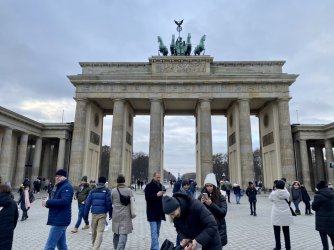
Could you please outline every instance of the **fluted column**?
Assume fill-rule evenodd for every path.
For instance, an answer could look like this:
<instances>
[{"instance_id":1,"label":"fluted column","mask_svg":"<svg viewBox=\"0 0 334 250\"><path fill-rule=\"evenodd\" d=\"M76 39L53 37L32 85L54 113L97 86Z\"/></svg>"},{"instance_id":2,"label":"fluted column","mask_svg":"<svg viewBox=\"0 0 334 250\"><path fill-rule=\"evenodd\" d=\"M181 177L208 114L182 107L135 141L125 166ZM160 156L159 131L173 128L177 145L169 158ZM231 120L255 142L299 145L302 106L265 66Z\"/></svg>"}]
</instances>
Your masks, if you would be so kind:
<instances>
[{"instance_id":1,"label":"fluted column","mask_svg":"<svg viewBox=\"0 0 334 250\"><path fill-rule=\"evenodd\" d=\"M326 139L325 142L326 161L327 163L326 169L328 180L328 182L332 182L330 183L334 184L334 168L330 168L329 165L330 162L334 162L333 151L332 146L333 148L332 142L330 140Z\"/></svg>"},{"instance_id":2,"label":"fluted column","mask_svg":"<svg viewBox=\"0 0 334 250\"><path fill-rule=\"evenodd\" d=\"M282 173L282 177L286 178L288 181L292 181L296 179L296 174L294 156L293 144L292 139L290 119L289 108L289 98L278 99L278 112L279 120L278 118L279 126L279 133L280 149L281 155Z\"/></svg>"},{"instance_id":3,"label":"fluted column","mask_svg":"<svg viewBox=\"0 0 334 250\"><path fill-rule=\"evenodd\" d=\"M76 105L75 121L74 124L72 141L71 152L70 166L69 173L69 178L73 185L78 185L82 176L82 172L84 161L85 147L86 125L87 107L88 101L85 99L76 99L77 104Z\"/></svg>"},{"instance_id":4,"label":"fluted column","mask_svg":"<svg viewBox=\"0 0 334 250\"><path fill-rule=\"evenodd\" d=\"M19 186L23 181L25 177L25 168L27 152L28 136L28 134L24 133L23 133L20 138L20 143L18 149L18 157L17 161L16 172L14 180L14 186L12 187L19 187Z\"/></svg>"},{"instance_id":5,"label":"fluted column","mask_svg":"<svg viewBox=\"0 0 334 250\"><path fill-rule=\"evenodd\" d=\"M0 174L3 183L7 181L11 181L10 179L13 175L12 171L14 170L10 166L10 161L12 153L12 147L11 149L12 143L12 129L10 128L5 128L4 137L3 135L2 142L0 156Z\"/></svg>"},{"instance_id":6,"label":"fluted column","mask_svg":"<svg viewBox=\"0 0 334 250\"><path fill-rule=\"evenodd\" d=\"M324 165L323 167L324 163L322 148L320 145L316 145L315 148L315 165L318 179L316 180L318 181L325 180Z\"/></svg>"},{"instance_id":7,"label":"fluted column","mask_svg":"<svg viewBox=\"0 0 334 250\"><path fill-rule=\"evenodd\" d=\"M36 177L37 176L39 175L39 172L41 160L42 142L42 138L40 137L39 136L36 140L34 153L32 171L32 176Z\"/></svg>"},{"instance_id":8,"label":"fluted column","mask_svg":"<svg viewBox=\"0 0 334 250\"><path fill-rule=\"evenodd\" d=\"M249 181L253 181L254 179L253 155L252 148L251 124L250 121L250 108L248 99L238 99L239 113L239 127L240 149L241 170L242 182L242 187L247 187Z\"/></svg>"},{"instance_id":9,"label":"fluted column","mask_svg":"<svg viewBox=\"0 0 334 250\"><path fill-rule=\"evenodd\" d=\"M116 185L116 180L117 176L121 173L122 167L123 148L124 132L124 117L125 105L125 101L121 99L114 100L113 115L112 127L111 146L109 166L109 178L108 180L112 187Z\"/></svg>"},{"instance_id":10,"label":"fluted column","mask_svg":"<svg viewBox=\"0 0 334 250\"><path fill-rule=\"evenodd\" d=\"M65 151L66 139L64 138L60 138L59 141L58 157L57 160L57 169L61 169L62 168L66 169L66 166L64 166L65 155Z\"/></svg>"},{"instance_id":11,"label":"fluted column","mask_svg":"<svg viewBox=\"0 0 334 250\"><path fill-rule=\"evenodd\" d=\"M208 173L212 173L213 169L212 158L212 136L211 113L211 101L208 99L201 99L198 104L199 106L198 119L199 125L199 129L198 133L200 146L199 148L200 150L199 155L200 153L200 159L201 179L199 185L202 186L205 178Z\"/></svg>"},{"instance_id":12,"label":"fluted column","mask_svg":"<svg viewBox=\"0 0 334 250\"><path fill-rule=\"evenodd\" d=\"M154 172L159 172L163 178L162 154L163 148L163 112L164 114L163 104L161 99L153 99L149 101L151 101L150 116L150 128L149 151L149 168L148 175L149 173L148 179L150 180L152 177Z\"/></svg>"},{"instance_id":13,"label":"fluted column","mask_svg":"<svg viewBox=\"0 0 334 250\"><path fill-rule=\"evenodd\" d=\"M307 147L306 140L300 140L299 142L300 150L300 154L302 169L302 173L303 183L306 189L310 191L311 189L311 183L310 170L308 152Z\"/></svg>"}]
</instances>

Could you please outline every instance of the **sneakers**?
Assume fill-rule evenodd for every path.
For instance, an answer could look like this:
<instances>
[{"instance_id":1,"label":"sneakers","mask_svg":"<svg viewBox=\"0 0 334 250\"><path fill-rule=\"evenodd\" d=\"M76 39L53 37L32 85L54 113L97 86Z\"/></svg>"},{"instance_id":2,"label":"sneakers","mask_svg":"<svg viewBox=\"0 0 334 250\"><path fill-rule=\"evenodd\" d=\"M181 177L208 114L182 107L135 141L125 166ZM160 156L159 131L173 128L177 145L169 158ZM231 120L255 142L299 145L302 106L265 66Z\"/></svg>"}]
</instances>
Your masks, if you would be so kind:
<instances>
[{"instance_id":1,"label":"sneakers","mask_svg":"<svg viewBox=\"0 0 334 250\"><path fill-rule=\"evenodd\" d=\"M73 233L77 233L78 232L78 228L74 228L70 231Z\"/></svg>"},{"instance_id":2,"label":"sneakers","mask_svg":"<svg viewBox=\"0 0 334 250\"><path fill-rule=\"evenodd\" d=\"M82 230L85 230L90 228L90 226L88 225L84 225L86 226L82 227Z\"/></svg>"},{"instance_id":3,"label":"sneakers","mask_svg":"<svg viewBox=\"0 0 334 250\"><path fill-rule=\"evenodd\" d=\"M110 226L108 225L106 225L104 229L104 232L108 231Z\"/></svg>"}]
</instances>

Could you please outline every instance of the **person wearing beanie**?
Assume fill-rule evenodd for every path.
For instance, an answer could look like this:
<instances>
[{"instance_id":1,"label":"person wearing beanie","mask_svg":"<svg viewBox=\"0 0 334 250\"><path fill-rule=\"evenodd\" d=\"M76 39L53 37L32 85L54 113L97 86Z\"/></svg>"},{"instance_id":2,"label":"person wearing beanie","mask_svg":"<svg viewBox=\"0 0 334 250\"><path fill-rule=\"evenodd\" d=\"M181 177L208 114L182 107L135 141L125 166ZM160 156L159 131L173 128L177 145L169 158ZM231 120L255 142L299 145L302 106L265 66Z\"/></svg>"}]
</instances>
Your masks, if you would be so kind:
<instances>
[{"instance_id":1,"label":"person wearing beanie","mask_svg":"<svg viewBox=\"0 0 334 250\"><path fill-rule=\"evenodd\" d=\"M182 192L186 194L191 198L193 198L193 194L190 189L190 185L189 181L185 179L186 180L182 180L182 187L181 187L179 192Z\"/></svg>"},{"instance_id":2,"label":"person wearing beanie","mask_svg":"<svg viewBox=\"0 0 334 250\"><path fill-rule=\"evenodd\" d=\"M188 245L188 249L200 249L221 250L222 248L221 241L219 235L217 223L215 218L209 210L199 200L191 198L185 194L177 191L172 197L164 196L162 201L164 213L168 214L181 240L180 244L183 248Z\"/></svg>"},{"instance_id":3,"label":"person wearing beanie","mask_svg":"<svg viewBox=\"0 0 334 250\"><path fill-rule=\"evenodd\" d=\"M289 227L293 222L293 218L291 213L290 208L289 202L290 194L285 187L285 182L281 180L277 180L274 184L275 189L271 192L269 196L269 200L273 203L272 207L271 216L271 222L273 226L276 246L275 246L274 250L278 250L281 249L280 232L282 227L285 243L285 247L287 250L291 250L290 234Z\"/></svg>"},{"instance_id":4,"label":"person wearing beanie","mask_svg":"<svg viewBox=\"0 0 334 250\"><path fill-rule=\"evenodd\" d=\"M247 195L249 200L250 206L251 215L257 216L256 211L256 204L257 200L256 195L257 195L257 191L253 183L251 182L249 182L249 185L247 189L246 190L246 195Z\"/></svg>"},{"instance_id":5,"label":"person wearing beanie","mask_svg":"<svg viewBox=\"0 0 334 250\"><path fill-rule=\"evenodd\" d=\"M227 213L227 204L225 196L222 195L220 190L217 186L216 176L212 173L208 173L204 181L204 186L198 198L205 207L212 213L216 220L221 241L222 246L225 246L227 243L227 231L225 217Z\"/></svg>"},{"instance_id":6,"label":"person wearing beanie","mask_svg":"<svg viewBox=\"0 0 334 250\"><path fill-rule=\"evenodd\" d=\"M162 198L165 191L163 191L163 187L160 181L161 176L159 172L154 172L151 182L147 184L144 191L145 193L145 198L147 207L146 208L147 221L148 221L150 225L151 235L151 250L160 250L159 243L159 238L161 223L162 220L166 220L162 204Z\"/></svg>"},{"instance_id":7,"label":"person wearing beanie","mask_svg":"<svg viewBox=\"0 0 334 250\"><path fill-rule=\"evenodd\" d=\"M111 193L112 195L112 203L113 207L112 218L112 230L114 234L113 237L113 241L114 249L125 249L127 241L128 234L132 233L133 229L132 218L134 218L131 213L131 204L124 206L121 202L120 195L127 196L131 198L133 197L132 190L125 185L125 179L124 175L119 175L117 178L117 187L112 189ZM133 202L132 198L129 202Z\"/></svg>"},{"instance_id":8,"label":"person wearing beanie","mask_svg":"<svg viewBox=\"0 0 334 250\"><path fill-rule=\"evenodd\" d=\"M78 188L78 189L75 194L75 199L77 199L78 203L78 218L74 228L70 231L73 233L77 233L81 223L81 222L83 218L85 223L85 226L81 228L84 230L89 229L89 223L88 218L86 218L84 219L84 212L86 201L87 198L89 193L91 190L90 186L87 182L87 176L83 176L81 179L81 183Z\"/></svg>"},{"instance_id":9,"label":"person wearing beanie","mask_svg":"<svg viewBox=\"0 0 334 250\"><path fill-rule=\"evenodd\" d=\"M63 169L58 169L55 175L55 190L51 198L42 200L42 206L49 209L47 224L51 226L48 239L45 246L45 249L55 249L57 245L58 249L68 249L66 242L66 230L71 221L71 210L73 195L73 188L67 178L67 172Z\"/></svg>"},{"instance_id":10,"label":"person wearing beanie","mask_svg":"<svg viewBox=\"0 0 334 250\"><path fill-rule=\"evenodd\" d=\"M91 228L92 234L92 240L93 250L99 249L103 239L103 233L105 229L107 214L108 212L110 221L112 217L112 209L113 211L112 204L111 193L109 189L105 187L106 177L102 176L98 178L98 183L96 184L96 188L92 189L89 193L88 198L87 196L84 212L84 219L88 219L88 215L91 210L92 216Z\"/></svg>"},{"instance_id":11,"label":"person wearing beanie","mask_svg":"<svg viewBox=\"0 0 334 250\"><path fill-rule=\"evenodd\" d=\"M312 208L315 212L315 222L316 230L319 232L323 247L323 249L329 249L328 239L327 238L327 234L330 238L332 243L332 247L334 248L334 192L329 189L325 181L320 181L316 186L318 190L315 193L314 200L312 204Z\"/></svg>"}]
</instances>

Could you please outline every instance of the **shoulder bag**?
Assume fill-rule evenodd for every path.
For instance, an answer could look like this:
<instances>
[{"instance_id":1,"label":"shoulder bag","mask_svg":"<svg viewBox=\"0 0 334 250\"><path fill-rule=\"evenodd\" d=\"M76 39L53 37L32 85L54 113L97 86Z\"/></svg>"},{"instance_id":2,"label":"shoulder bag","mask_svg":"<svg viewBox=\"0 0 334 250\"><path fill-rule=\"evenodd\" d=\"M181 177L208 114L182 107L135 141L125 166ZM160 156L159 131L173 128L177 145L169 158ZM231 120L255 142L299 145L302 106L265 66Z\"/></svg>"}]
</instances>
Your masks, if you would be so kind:
<instances>
[{"instance_id":1,"label":"shoulder bag","mask_svg":"<svg viewBox=\"0 0 334 250\"><path fill-rule=\"evenodd\" d=\"M290 204L286 198L285 200L287 203L290 209L292 216L296 216L296 214L291 207Z\"/></svg>"}]
</instances>

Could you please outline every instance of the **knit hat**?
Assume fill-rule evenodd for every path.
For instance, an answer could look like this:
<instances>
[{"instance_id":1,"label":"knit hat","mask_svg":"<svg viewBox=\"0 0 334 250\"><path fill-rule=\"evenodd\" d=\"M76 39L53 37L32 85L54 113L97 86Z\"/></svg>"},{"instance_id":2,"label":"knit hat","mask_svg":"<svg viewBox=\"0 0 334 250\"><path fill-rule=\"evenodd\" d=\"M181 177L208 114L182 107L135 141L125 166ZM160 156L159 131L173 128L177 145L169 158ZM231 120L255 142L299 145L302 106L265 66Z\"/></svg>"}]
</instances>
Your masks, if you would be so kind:
<instances>
[{"instance_id":1,"label":"knit hat","mask_svg":"<svg viewBox=\"0 0 334 250\"><path fill-rule=\"evenodd\" d=\"M281 180L278 180L276 184L276 188L279 189L284 189L285 187L285 182Z\"/></svg>"},{"instance_id":2,"label":"knit hat","mask_svg":"<svg viewBox=\"0 0 334 250\"><path fill-rule=\"evenodd\" d=\"M204 181L204 186L207 184L211 184L215 186L216 187L217 187L217 183L215 175L213 173L209 173L209 175L208 173Z\"/></svg>"},{"instance_id":3,"label":"knit hat","mask_svg":"<svg viewBox=\"0 0 334 250\"><path fill-rule=\"evenodd\" d=\"M163 210L165 214L169 214L175 211L180 205L177 199L173 197L165 196L164 196L162 200Z\"/></svg>"},{"instance_id":4,"label":"knit hat","mask_svg":"<svg viewBox=\"0 0 334 250\"><path fill-rule=\"evenodd\" d=\"M106 182L106 177L102 176L98 178L98 183L100 183L105 184Z\"/></svg>"},{"instance_id":5,"label":"knit hat","mask_svg":"<svg viewBox=\"0 0 334 250\"><path fill-rule=\"evenodd\" d=\"M317 189L319 190L327 187L327 185L325 181L319 181L319 182L316 186Z\"/></svg>"},{"instance_id":6,"label":"knit hat","mask_svg":"<svg viewBox=\"0 0 334 250\"><path fill-rule=\"evenodd\" d=\"M117 179L117 183L125 183L125 177L122 175L118 175Z\"/></svg>"},{"instance_id":7,"label":"knit hat","mask_svg":"<svg viewBox=\"0 0 334 250\"><path fill-rule=\"evenodd\" d=\"M250 181L249 180L248 184L251 185L254 183Z\"/></svg>"},{"instance_id":8,"label":"knit hat","mask_svg":"<svg viewBox=\"0 0 334 250\"><path fill-rule=\"evenodd\" d=\"M59 169L57 170L55 175L67 177L67 174L66 170L62 169Z\"/></svg>"},{"instance_id":9,"label":"knit hat","mask_svg":"<svg viewBox=\"0 0 334 250\"><path fill-rule=\"evenodd\" d=\"M188 180L184 179L186 180L182 180L182 187L186 185L190 185Z\"/></svg>"},{"instance_id":10,"label":"knit hat","mask_svg":"<svg viewBox=\"0 0 334 250\"><path fill-rule=\"evenodd\" d=\"M87 182L87 176L83 176L81 179L82 182Z\"/></svg>"}]
</instances>

